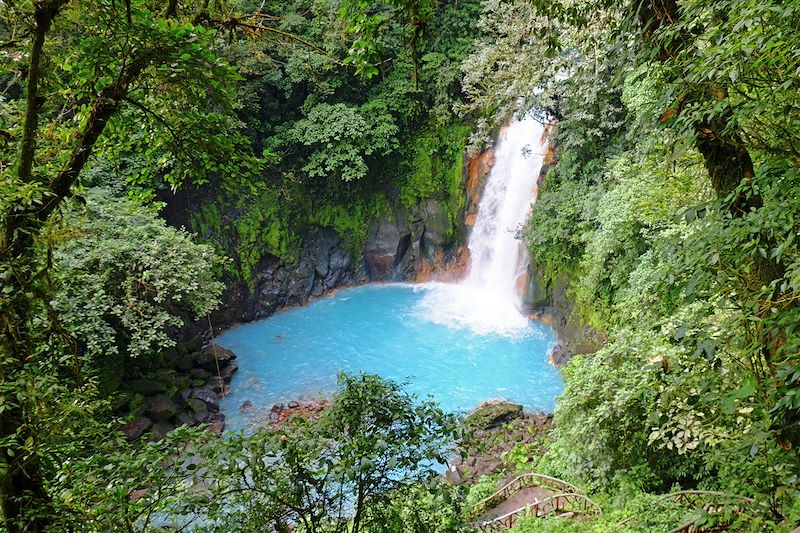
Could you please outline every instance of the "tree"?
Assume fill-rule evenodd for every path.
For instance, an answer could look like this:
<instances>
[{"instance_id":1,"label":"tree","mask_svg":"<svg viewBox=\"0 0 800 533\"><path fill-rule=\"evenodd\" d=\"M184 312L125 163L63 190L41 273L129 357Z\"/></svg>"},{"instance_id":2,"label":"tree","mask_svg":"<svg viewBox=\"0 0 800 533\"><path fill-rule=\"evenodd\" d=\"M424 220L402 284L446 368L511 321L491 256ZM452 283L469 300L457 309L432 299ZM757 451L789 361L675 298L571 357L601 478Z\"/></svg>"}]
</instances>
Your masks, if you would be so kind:
<instances>
[{"instance_id":1,"label":"tree","mask_svg":"<svg viewBox=\"0 0 800 533\"><path fill-rule=\"evenodd\" d=\"M340 390L333 396L331 408L315 422L294 421L275 433L257 432L251 437L235 437L228 446L236 452L219 454L220 472L214 475L225 479L229 487L231 517L224 520L229 524L254 524L254 517L267 523L299 523L309 532L331 531L356 533L363 530L380 529L382 513L377 510L382 506L388 506L405 491L423 487L437 479L436 464L444 464L446 455L459 436L455 417L444 413L430 401L420 401L403 391L399 384L371 375L340 375Z\"/></svg>"},{"instance_id":2,"label":"tree","mask_svg":"<svg viewBox=\"0 0 800 533\"><path fill-rule=\"evenodd\" d=\"M150 167L149 179L163 179L173 187L188 179L202 180L219 173L237 173L246 162L236 155L236 123L221 118L229 111L235 72L216 52L218 29L237 36L245 32L274 34L262 15L241 16L218 3L170 1L161 11L153 11L149 2L134 0L88 4L60 0L2 3L3 67L13 85L24 79L24 100L4 102L4 113L11 125L3 130L6 141L18 143L18 153L4 152L0 182L3 194L0 206L0 278L3 282L0 316L0 373L4 409L0 414L0 443L2 450L0 493L5 523L9 531L41 531L49 516L38 435L32 433L28 423L41 399L32 391L36 376L43 372L57 372L69 358L59 355L73 353L71 337L60 327L56 314L48 304L50 252L37 246L41 232L72 194L94 152L106 139L143 137L142 144L160 149L162 165ZM205 150L192 136L205 137L218 140L216 150ZM182 107L180 128L169 123L177 114L164 111Z\"/></svg>"},{"instance_id":3,"label":"tree","mask_svg":"<svg viewBox=\"0 0 800 533\"><path fill-rule=\"evenodd\" d=\"M423 525L414 531L459 531L464 525L455 491L441 485L435 464L453 447L457 434L456 420L431 403L409 395L396 383L370 375L342 375L330 407L316 420L289 419L278 431L258 427L248 434L230 434L222 439L182 427L160 443L147 443L137 448L122 442L111 443L100 453L84 459L71 458L63 467L54 488L62 512L56 525L78 531L149 531L156 516L160 522L213 531L289 531L292 526L311 532L405 531L403 522L410 509L421 509L417 499L439 507L416 521Z\"/></svg>"},{"instance_id":4,"label":"tree","mask_svg":"<svg viewBox=\"0 0 800 533\"><path fill-rule=\"evenodd\" d=\"M552 280L569 281L577 312L589 323L605 328L608 345L590 357L578 358L567 371L567 392L556 413L556 442L543 465L616 493L630 486L664 490L663 482L738 491L745 487L765 505L754 510L754 524L790 523L796 513L798 420L798 267L798 160L791 147L796 144L797 59L796 4L745 1L705 2L637 1L622 8L607 2L534 2L521 6L488 6L487 22L510 52L474 54L469 63L478 67L465 77L475 105L488 115L496 104L518 105L515 94L558 118L552 138L558 162L548 173L527 232L533 255ZM566 62L567 79L518 85L511 95L492 79L521 80L528 65L536 65L550 51ZM502 9L532 14L536 28L552 31L551 39L510 20L491 16Z\"/></svg>"}]
</instances>

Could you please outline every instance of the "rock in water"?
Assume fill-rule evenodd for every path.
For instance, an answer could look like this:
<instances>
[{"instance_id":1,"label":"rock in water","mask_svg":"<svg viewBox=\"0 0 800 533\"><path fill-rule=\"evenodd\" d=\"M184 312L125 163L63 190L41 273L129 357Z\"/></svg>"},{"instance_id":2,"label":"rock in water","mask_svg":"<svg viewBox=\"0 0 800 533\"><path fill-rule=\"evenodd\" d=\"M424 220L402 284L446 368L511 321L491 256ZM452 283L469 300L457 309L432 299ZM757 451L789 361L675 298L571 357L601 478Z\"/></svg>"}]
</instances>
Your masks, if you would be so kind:
<instances>
[{"instance_id":1,"label":"rock in water","mask_svg":"<svg viewBox=\"0 0 800 533\"><path fill-rule=\"evenodd\" d=\"M232 352L215 344L211 344L211 345L203 349L195 355L196 363L207 370L212 372L216 371L218 367L221 368L227 365L227 363L237 358L236 355Z\"/></svg>"}]
</instances>

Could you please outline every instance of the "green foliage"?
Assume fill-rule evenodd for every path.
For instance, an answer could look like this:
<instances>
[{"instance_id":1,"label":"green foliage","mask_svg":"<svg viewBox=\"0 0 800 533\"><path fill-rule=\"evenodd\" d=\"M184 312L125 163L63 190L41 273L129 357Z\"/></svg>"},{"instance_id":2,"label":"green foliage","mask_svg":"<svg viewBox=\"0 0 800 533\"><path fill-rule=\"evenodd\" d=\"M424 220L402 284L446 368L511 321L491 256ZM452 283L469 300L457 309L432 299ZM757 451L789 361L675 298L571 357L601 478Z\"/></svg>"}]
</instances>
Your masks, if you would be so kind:
<instances>
[{"instance_id":1,"label":"green foliage","mask_svg":"<svg viewBox=\"0 0 800 533\"><path fill-rule=\"evenodd\" d=\"M376 195L370 199L366 200L358 199L349 201L350 206L325 204L309 211L308 223L321 227L329 227L335 230L341 238L345 248L355 254L359 254L363 248L366 242L370 221L381 219L388 216L390 212L390 207L387 199L380 195Z\"/></svg>"},{"instance_id":2,"label":"green foliage","mask_svg":"<svg viewBox=\"0 0 800 533\"><path fill-rule=\"evenodd\" d=\"M265 256L272 255L288 262L295 261L298 252L299 242L293 222L292 206L287 200L287 192L266 187L261 187L233 197L231 193L222 191L216 202L205 203L194 213L190 220L193 231L211 241L221 253L234 251L234 263L226 265L226 271L233 279L249 284L254 283L255 277L254 272L257 265Z\"/></svg>"},{"instance_id":3,"label":"green foliage","mask_svg":"<svg viewBox=\"0 0 800 533\"><path fill-rule=\"evenodd\" d=\"M366 104L361 111L342 103L337 104L319 104L313 107L304 118L295 123L289 133L289 139L312 149L308 161L302 170L312 178L328 178L335 177L343 181L359 180L366 176L368 168L364 158L375 154L386 155L397 147L397 128L391 115L380 109L379 103Z\"/></svg>"},{"instance_id":4,"label":"green foliage","mask_svg":"<svg viewBox=\"0 0 800 533\"><path fill-rule=\"evenodd\" d=\"M234 434L223 439L182 428L158 443L100 445L94 456L74 457L62 467L55 489L59 504L58 525L76 531L156 530L161 525L192 526L199 530L262 531L294 524L306 531L462 531L463 525L457 508L457 492L436 482L435 464L457 437L455 419L428 401L420 401L404 392L397 383L366 375L342 376L331 407L317 422L292 421L276 432L257 430L250 435Z\"/></svg>"},{"instance_id":5,"label":"green foliage","mask_svg":"<svg viewBox=\"0 0 800 533\"><path fill-rule=\"evenodd\" d=\"M795 1L778 6L751 0L725 0L720 2L692 1L683 6L681 19L659 29L654 38L658 45L676 48L678 53L663 65L668 84L659 90L659 103L662 110L674 106L679 98L688 96L690 103L671 117L675 127L696 135L694 126L699 120L712 125L720 118L726 122L715 134L730 142L744 142L747 146L776 158L798 159L798 129L800 114L797 104L800 74L800 62L795 52L800 45L796 29L800 19L800 11Z\"/></svg>"},{"instance_id":6,"label":"green foliage","mask_svg":"<svg viewBox=\"0 0 800 533\"><path fill-rule=\"evenodd\" d=\"M462 216L466 201L466 192L464 186L464 155L469 128L463 125L454 125L447 128L435 127L416 136L410 146L410 169L399 191L399 199L406 208L416 207L423 199L432 198L442 201L447 210L449 225L447 237L452 239L460 223L459 217Z\"/></svg>"},{"instance_id":7,"label":"green foliage","mask_svg":"<svg viewBox=\"0 0 800 533\"><path fill-rule=\"evenodd\" d=\"M197 316L204 316L217 305L223 286L213 275L214 268L222 262L208 246L195 244L187 232L169 227L150 209L135 205L130 200L114 198L108 190L88 190L84 207L75 208L66 219L65 239L54 252L54 276L57 288L51 303L62 324L81 345L83 353L90 359L100 360L104 357L121 354L134 357L150 354L175 344L167 333L169 328L183 326L183 319L174 314L174 308L182 309Z\"/></svg>"},{"instance_id":8,"label":"green foliage","mask_svg":"<svg viewBox=\"0 0 800 533\"><path fill-rule=\"evenodd\" d=\"M498 489L500 474L495 474L493 475L486 475L482 476L472 485L469 488L465 505L468 508L473 506L495 493Z\"/></svg>"},{"instance_id":9,"label":"green foliage","mask_svg":"<svg viewBox=\"0 0 800 533\"><path fill-rule=\"evenodd\" d=\"M572 520L556 517L542 518L524 517L511 531L515 533L641 533L662 533L686 522L691 515L688 510L672 503L662 501L659 497L640 492L615 498L604 498L599 500L604 512L601 517L590 520Z\"/></svg>"},{"instance_id":10,"label":"green foliage","mask_svg":"<svg viewBox=\"0 0 800 533\"><path fill-rule=\"evenodd\" d=\"M226 479L231 486L254 486L255 490L231 494L222 519L229 530L252 530L277 522L301 524L306 531L329 531L348 523L351 531L380 529L384 518L398 519L404 514L403 503L410 494L432 499L445 498L446 490L430 490L419 484L431 482L437 476L434 466L458 436L454 417L445 414L431 402L417 400L403 391L398 384L368 375L341 375L340 390L333 397L332 406L317 422L288 425L276 433L257 432L251 437L233 437L227 441L228 451L215 459L220 462L214 477ZM456 523L457 514L442 508L441 515L426 518L436 523ZM242 468L242 458L249 465L247 469ZM276 458L264 462L265 457Z\"/></svg>"},{"instance_id":11,"label":"green foliage","mask_svg":"<svg viewBox=\"0 0 800 533\"><path fill-rule=\"evenodd\" d=\"M474 529L462 512L458 501L460 497L459 488L439 480L427 485L415 485L405 490L392 494L391 498L385 505L372 507L368 510L369 516L368 522L375 525L365 527L364 531L378 533L442 533L470 532Z\"/></svg>"},{"instance_id":12,"label":"green foliage","mask_svg":"<svg viewBox=\"0 0 800 533\"><path fill-rule=\"evenodd\" d=\"M576 13L542 22L569 55L568 77L552 82L530 81L515 91L559 120L552 137L558 162L549 172L526 234L534 258L549 280L568 279L577 314L607 332L608 344L593 355L574 359L565 370L566 388L556 412L555 441L536 467L609 493L668 490L672 485L723 490L755 497L761 504L746 511L750 529L786 529L798 495L796 408L797 346L797 283L797 157L791 153L797 113L785 100L795 98L796 63L789 51L796 39L789 29L798 6L773 7L763 2L681 2L679 10L662 20L646 1L638 11L619 13L612 8L595 16L596 4L578 3ZM466 78L474 109L494 113L493 104L519 105L503 92L511 82L492 83L533 64L551 43L517 39L526 31L496 15L503 10L549 11L539 1L527 6L488 6L484 22L511 51L492 57L492 47L469 58L475 72ZM630 526L632 530L662 530L677 526L675 514L662 521ZM571 524L555 521L525 524L530 531L570 530ZM615 509L633 509L642 501L612 501ZM597 531L618 530L603 520L591 526ZM715 155L723 153L742 163L737 169ZM654 25L642 35L632 19ZM604 29L592 22L606 19L616 22ZM555 2L551 15L565 6ZM498 62L514 54L515 61Z\"/></svg>"},{"instance_id":13,"label":"green foliage","mask_svg":"<svg viewBox=\"0 0 800 533\"><path fill-rule=\"evenodd\" d=\"M52 516L53 530L84 532L114 531L157 531L168 525L197 526L201 517L218 511L219 504L211 497L218 488L209 478L204 459L211 456L219 445L217 437L196 429L180 427L158 442L128 443L118 434L109 434L108 430L88 449L78 450L59 465L51 488L58 512ZM198 509L203 509L203 515L192 515Z\"/></svg>"}]
</instances>

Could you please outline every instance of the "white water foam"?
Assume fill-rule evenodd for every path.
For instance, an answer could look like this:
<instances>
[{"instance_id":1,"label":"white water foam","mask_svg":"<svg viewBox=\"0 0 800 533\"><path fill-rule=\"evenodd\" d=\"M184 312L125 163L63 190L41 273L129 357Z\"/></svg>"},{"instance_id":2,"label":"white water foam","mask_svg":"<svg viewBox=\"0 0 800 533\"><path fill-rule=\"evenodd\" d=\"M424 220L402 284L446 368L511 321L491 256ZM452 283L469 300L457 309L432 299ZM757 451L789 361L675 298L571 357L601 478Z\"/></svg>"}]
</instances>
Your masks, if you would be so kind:
<instances>
[{"instance_id":1,"label":"white water foam","mask_svg":"<svg viewBox=\"0 0 800 533\"><path fill-rule=\"evenodd\" d=\"M523 245L516 237L517 230L527 221L531 205L535 199L537 179L540 173L547 145L544 124L531 117L511 122L500 135L495 148L495 161L486 182L469 243L471 265L469 275L458 284L429 283L424 286L427 292L418 310L427 320L453 327L466 327L479 334L523 335L530 331L528 318L520 311L520 299L516 287L518 278L525 273L527 259Z\"/></svg>"}]
</instances>

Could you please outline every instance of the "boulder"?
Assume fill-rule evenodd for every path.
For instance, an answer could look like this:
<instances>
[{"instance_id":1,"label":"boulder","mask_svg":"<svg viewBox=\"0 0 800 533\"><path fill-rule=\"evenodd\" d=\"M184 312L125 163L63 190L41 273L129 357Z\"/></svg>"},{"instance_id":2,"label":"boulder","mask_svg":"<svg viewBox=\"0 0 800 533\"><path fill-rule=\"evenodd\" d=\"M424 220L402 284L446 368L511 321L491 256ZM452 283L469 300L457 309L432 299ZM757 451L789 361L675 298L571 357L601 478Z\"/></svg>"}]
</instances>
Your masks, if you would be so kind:
<instances>
[{"instance_id":1,"label":"boulder","mask_svg":"<svg viewBox=\"0 0 800 533\"><path fill-rule=\"evenodd\" d=\"M198 423L193 416L189 415L190 414L183 412L179 412L176 416L177 425L190 426L188 427L194 426Z\"/></svg>"},{"instance_id":2,"label":"boulder","mask_svg":"<svg viewBox=\"0 0 800 533\"><path fill-rule=\"evenodd\" d=\"M465 423L469 426L476 429L488 429L493 428L510 421L521 416L523 411L522 405L505 402L493 402L484 404L479 407L467 416Z\"/></svg>"},{"instance_id":3,"label":"boulder","mask_svg":"<svg viewBox=\"0 0 800 533\"><path fill-rule=\"evenodd\" d=\"M211 344L196 354L195 358L198 365L209 371L216 372L218 365L220 368L226 365L230 361L236 359L236 355L232 352L221 347L215 344Z\"/></svg>"},{"instance_id":4,"label":"boulder","mask_svg":"<svg viewBox=\"0 0 800 533\"><path fill-rule=\"evenodd\" d=\"M191 353L199 351L202 347L203 343L203 339L200 335L196 335L189 340L184 342L177 343L176 348L177 352L182 356Z\"/></svg>"},{"instance_id":5,"label":"boulder","mask_svg":"<svg viewBox=\"0 0 800 533\"><path fill-rule=\"evenodd\" d=\"M205 420L208 415L208 409L205 403L201 400L194 398L189 398L186 403L192 411L193 417L196 422L201 423Z\"/></svg>"},{"instance_id":6,"label":"boulder","mask_svg":"<svg viewBox=\"0 0 800 533\"><path fill-rule=\"evenodd\" d=\"M132 441L140 437L142 434L153 426L153 421L146 417L139 417L120 428L127 440Z\"/></svg>"},{"instance_id":7,"label":"boulder","mask_svg":"<svg viewBox=\"0 0 800 533\"><path fill-rule=\"evenodd\" d=\"M194 367L196 354L188 354L181 357L177 365L177 369L184 371L188 371Z\"/></svg>"},{"instance_id":8,"label":"boulder","mask_svg":"<svg viewBox=\"0 0 800 533\"><path fill-rule=\"evenodd\" d=\"M221 434L225 427L224 415L217 413L209 416L206 421L209 425L208 431L215 434Z\"/></svg>"},{"instance_id":9,"label":"boulder","mask_svg":"<svg viewBox=\"0 0 800 533\"><path fill-rule=\"evenodd\" d=\"M176 368L181 358L181 357L176 348L170 347L162 351L161 358L162 362L166 367L171 368Z\"/></svg>"},{"instance_id":10,"label":"boulder","mask_svg":"<svg viewBox=\"0 0 800 533\"><path fill-rule=\"evenodd\" d=\"M447 470L445 477L448 482L452 484L457 485L461 484L464 480L464 476L459 467L455 466L450 466Z\"/></svg>"},{"instance_id":11,"label":"boulder","mask_svg":"<svg viewBox=\"0 0 800 533\"><path fill-rule=\"evenodd\" d=\"M212 375L211 372L203 368L192 368L190 372L191 376L195 379L208 379Z\"/></svg>"},{"instance_id":12,"label":"boulder","mask_svg":"<svg viewBox=\"0 0 800 533\"><path fill-rule=\"evenodd\" d=\"M178 374L174 369L161 368L156 371L153 375L154 379L168 386L173 385L177 378Z\"/></svg>"},{"instance_id":13,"label":"boulder","mask_svg":"<svg viewBox=\"0 0 800 533\"><path fill-rule=\"evenodd\" d=\"M212 376L209 381L209 384L207 385L212 391L221 396L225 396L229 392L224 379L222 381L216 376Z\"/></svg>"},{"instance_id":14,"label":"boulder","mask_svg":"<svg viewBox=\"0 0 800 533\"><path fill-rule=\"evenodd\" d=\"M209 388L197 388L192 390L190 397L204 402L208 410L212 412L219 412L219 395Z\"/></svg>"},{"instance_id":15,"label":"boulder","mask_svg":"<svg viewBox=\"0 0 800 533\"><path fill-rule=\"evenodd\" d=\"M114 412L120 412L126 410L126 409L134 398L133 392L129 391L122 391L117 393L112 402L112 408Z\"/></svg>"},{"instance_id":16,"label":"boulder","mask_svg":"<svg viewBox=\"0 0 800 533\"><path fill-rule=\"evenodd\" d=\"M226 384L229 384L232 378L233 374L238 371L238 366L234 361L230 361L227 365L220 370L219 376L223 379Z\"/></svg>"},{"instance_id":17,"label":"boulder","mask_svg":"<svg viewBox=\"0 0 800 533\"><path fill-rule=\"evenodd\" d=\"M165 421L173 417L177 412L177 407L171 398L163 394L161 394L149 399L146 413L150 415L155 421Z\"/></svg>"},{"instance_id":18,"label":"boulder","mask_svg":"<svg viewBox=\"0 0 800 533\"><path fill-rule=\"evenodd\" d=\"M169 423L164 421L160 421L153 425L151 431L151 440L155 442L159 441L166 437L168 433L172 431L175 428Z\"/></svg>"}]
</instances>

